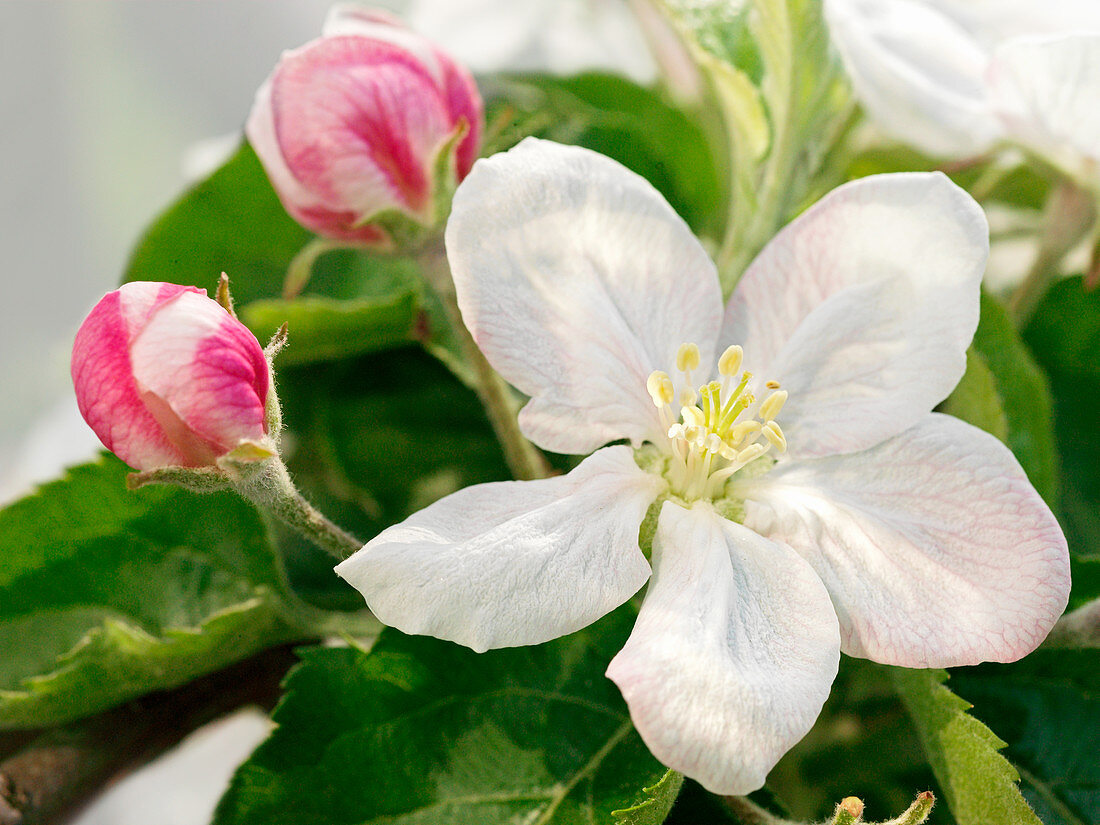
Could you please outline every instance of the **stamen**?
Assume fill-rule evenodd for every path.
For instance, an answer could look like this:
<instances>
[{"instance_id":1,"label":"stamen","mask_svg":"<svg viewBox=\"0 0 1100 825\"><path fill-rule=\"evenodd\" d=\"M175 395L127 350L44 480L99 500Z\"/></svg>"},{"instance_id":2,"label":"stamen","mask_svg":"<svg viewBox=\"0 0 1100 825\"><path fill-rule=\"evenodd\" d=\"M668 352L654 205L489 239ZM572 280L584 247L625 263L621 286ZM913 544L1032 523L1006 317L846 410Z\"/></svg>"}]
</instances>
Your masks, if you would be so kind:
<instances>
[{"instance_id":1,"label":"stamen","mask_svg":"<svg viewBox=\"0 0 1100 825\"><path fill-rule=\"evenodd\" d=\"M759 443L754 443L739 452L736 457L736 463L743 465L748 463L764 454L768 448L766 445Z\"/></svg>"},{"instance_id":2,"label":"stamen","mask_svg":"<svg viewBox=\"0 0 1100 825\"><path fill-rule=\"evenodd\" d=\"M743 361L743 348L737 345L732 345L725 350L718 362L718 371L723 376L732 376L736 374L740 368Z\"/></svg>"},{"instance_id":3,"label":"stamen","mask_svg":"<svg viewBox=\"0 0 1100 825\"><path fill-rule=\"evenodd\" d=\"M779 452L784 453L787 448L787 441L780 427L774 420L770 420L763 426L762 430L763 434L767 439Z\"/></svg>"},{"instance_id":4,"label":"stamen","mask_svg":"<svg viewBox=\"0 0 1100 825\"><path fill-rule=\"evenodd\" d=\"M760 417L767 421L773 420L778 414L784 405L788 397L787 391L780 390L770 394L762 403L759 409L759 413Z\"/></svg>"},{"instance_id":5,"label":"stamen","mask_svg":"<svg viewBox=\"0 0 1100 825\"><path fill-rule=\"evenodd\" d=\"M669 376L665 372L658 370L651 373L647 380L647 389L656 407L660 408L671 404L675 394L673 384Z\"/></svg>"},{"instance_id":6,"label":"stamen","mask_svg":"<svg viewBox=\"0 0 1100 825\"><path fill-rule=\"evenodd\" d=\"M689 373L698 368L701 358L699 349L697 345L693 343L683 343L678 349L676 356L676 367L678 371Z\"/></svg>"},{"instance_id":7,"label":"stamen","mask_svg":"<svg viewBox=\"0 0 1100 825\"><path fill-rule=\"evenodd\" d=\"M698 407L693 405L691 406L685 406L681 408L681 418L687 423L703 426L705 422L705 413Z\"/></svg>"},{"instance_id":8,"label":"stamen","mask_svg":"<svg viewBox=\"0 0 1100 825\"><path fill-rule=\"evenodd\" d=\"M745 354L740 346L728 346L717 363L719 379L697 385L692 382L692 372L700 367L701 355L698 345L684 342L676 352L676 368L680 374L675 381L662 371L653 371L647 381L647 390L658 409L669 440L669 460L667 476L673 491L688 501L719 496L727 480L744 467L770 451L786 452L786 437L776 419L789 395L774 379L765 383L767 397L758 405L751 382L753 375L747 371L740 372ZM673 398L679 399L680 420L674 423Z\"/></svg>"}]
</instances>

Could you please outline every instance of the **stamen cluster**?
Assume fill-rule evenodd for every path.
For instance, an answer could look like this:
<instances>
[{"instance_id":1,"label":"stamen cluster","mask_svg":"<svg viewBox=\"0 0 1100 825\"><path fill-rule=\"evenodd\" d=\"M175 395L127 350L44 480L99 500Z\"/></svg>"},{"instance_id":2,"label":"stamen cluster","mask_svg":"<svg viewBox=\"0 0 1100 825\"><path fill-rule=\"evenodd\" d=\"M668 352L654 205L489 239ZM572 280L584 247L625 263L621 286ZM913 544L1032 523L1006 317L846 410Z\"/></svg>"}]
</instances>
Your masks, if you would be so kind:
<instances>
[{"instance_id":1,"label":"stamen cluster","mask_svg":"<svg viewBox=\"0 0 1100 825\"><path fill-rule=\"evenodd\" d=\"M740 371L743 360L743 349L738 345L729 346L718 360L718 373L722 378L694 387L692 379L700 364L700 351L695 343L683 343L677 351L676 368L681 375L679 401L681 407L679 420L673 419L672 404L677 398L674 381L665 371L656 370L647 379L647 389L665 425L671 459L668 474L674 493L689 501L705 498L712 499L719 495L725 483L732 475L774 448L781 453L787 449L786 438L775 419L789 396L775 380L764 385L771 392L757 405L750 371Z\"/></svg>"}]
</instances>

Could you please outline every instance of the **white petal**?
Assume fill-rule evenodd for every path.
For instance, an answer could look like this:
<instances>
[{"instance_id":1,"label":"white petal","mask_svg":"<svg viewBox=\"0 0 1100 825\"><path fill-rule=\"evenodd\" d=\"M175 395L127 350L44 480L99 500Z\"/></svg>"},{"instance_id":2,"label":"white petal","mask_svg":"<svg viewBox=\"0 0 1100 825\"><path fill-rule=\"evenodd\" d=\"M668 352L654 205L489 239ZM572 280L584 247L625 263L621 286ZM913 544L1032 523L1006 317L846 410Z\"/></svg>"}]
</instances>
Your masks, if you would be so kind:
<instances>
[{"instance_id":1,"label":"white petal","mask_svg":"<svg viewBox=\"0 0 1100 825\"><path fill-rule=\"evenodd\" d=\"M966 156L977 154L988 148L999 136L999 126L989 110L983 76L989 57L980 44L956 21L923 3L909 0L825 0L825 9L832 39L841 54L859 98L876 122L895 137L933 155Z\"/></svg>"},{"instance_id":2,"label":"white petal","mask_svg":"<svg viewBox=\"0 0 1100 825\"><path fill-rule=\"evenodd\" d=\"M989 74L993 102L1010 135L1072 173L1086 172L1091 163L1091 174L1096 175L1096 164L1100 157L1100 34L1021 38L1008 41L996 50Z\"/></svg>"},{"instance_id":3,"label":"white petal","mask_svg":"<svg viewBox=\"0 0 1100 825\"><path fill-rule=\"evenodd\" d=\"M617 446L594 453L566 476L527 482L500 482L469 487L439 501L378 535L358 552L337 566L336 572L359 590L378 619L407 633L428 635L461 643L475 650L540 643L579 630L628 600L647 580L650 568L638 545L639 527L647 509L665 482L637 468L629 447Z\"/></svg>"},{"instance_id":4,"label":"white petal","mask_svg":"<svg viewBox=\"0 0 1100 825\"><path fill-rule=\"evenodd\" d=\"M525 434L541 447L563 453L586 453L612 440L660 438L664 431L645 386L653 369L670 370L680 343L697 342L707 368L712 364L714 343L721 323L721 298L715 268L688 228L650 183L608 158L585 149L529 139L512 150L478 162L458 190L446 232L447 249L464 320L491 364L510 382L532 398L519 418Z\"/></svg>"},{"instance_id":5,"label":"white petal","mask_svg":"<svg viewBox=\"0 0 1100 825\"><path fill-rule=\"evenodd\" d=\"M1061 34L1073 32L1100 31L1100 5L1093 0L995 0L925 0L932 6L958 22L974 36L979 43L991 50L998 43L1008 38L1024 35Z\"/></svg>"},{"instance_id":6,"label":"white petal","mask_svg":"<svg viewBox=\"0 0 1100 825\"><path fill-rule=\"evenodd\" d=\"M932 414L911 430L865 453L782 466L740 491L748 498L746 525L770 538L790 544L814 566L828 588L840 619L845 653L905 667L942 667L1017 660L1040 644L1066 605L1069 586L1067 545L1056 520L1029 483L1011 453L993 437L950 416Z\"/></svg>"},{"instance_id":7,"label":"white petal","mask_svg":"<svg viewBox=\"0 0 1100 825\"><path fill-rule=\"evenodd\" d=\"M761 787L771 766L809 730L827 697L839 662L839 632L827 592L813 570L789 548L769 541L703 507L689 511L665 501L653 547L653 575L635 627L623 650L612 661L606 674L619 686L630 708L632 720L646 744L660 761L696 780L713 793L744 794Z\"/></svg>"},{"instance_id":8,"label":"white petal","mask_svg":"<svg viewBox=\"0 0 1100 825\"><path fill-rule=\"evenodd\" d=\"M965 354L979 319L979 284L988 254L988 227L982 211L969 195L938 173L880 175L856 180L837 189L778 234L750 266L728 305L721 342L743 344L746 366L762 379L778 379L791 394L780 418L793 456L818 456L865 449L910 427L947 396L965 371Z\"/></svg>"}]
</instances>

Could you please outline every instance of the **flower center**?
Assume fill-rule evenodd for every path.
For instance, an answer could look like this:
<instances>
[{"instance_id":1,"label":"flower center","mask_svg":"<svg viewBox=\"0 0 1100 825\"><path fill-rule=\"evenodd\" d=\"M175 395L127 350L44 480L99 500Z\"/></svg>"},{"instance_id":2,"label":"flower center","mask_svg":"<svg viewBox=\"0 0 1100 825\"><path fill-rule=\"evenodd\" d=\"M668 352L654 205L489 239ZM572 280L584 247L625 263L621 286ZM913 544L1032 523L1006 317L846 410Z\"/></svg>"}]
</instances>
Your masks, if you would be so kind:
<instances>
[{"instance_id":1,"label":"flower center","mask_svg":"<svg viewBox=\"0 0 1100 825\"><path fill-rule=\"evenodd\" d=\"M762 402L757 403L750 372L741 370L743 351L740 346L729 346L718 360L719 379L693 387L692 376L700 364L699 347L692 343L684 343L677 349L676 368L682 377L678 383L683 387L677 399L674 382L666 372L656 370L648 377L647 388L667 430L667 449L671 457L668 468L668 478L673 492L687 501L719 496L727 480L735 473L773 449L781 453L787 448L785 436L775 419L789 396L775 380L764 384L769 393ZM680 407L679 420L674 418L672 404L678 399Z\"/></svg>"}]
</instances>

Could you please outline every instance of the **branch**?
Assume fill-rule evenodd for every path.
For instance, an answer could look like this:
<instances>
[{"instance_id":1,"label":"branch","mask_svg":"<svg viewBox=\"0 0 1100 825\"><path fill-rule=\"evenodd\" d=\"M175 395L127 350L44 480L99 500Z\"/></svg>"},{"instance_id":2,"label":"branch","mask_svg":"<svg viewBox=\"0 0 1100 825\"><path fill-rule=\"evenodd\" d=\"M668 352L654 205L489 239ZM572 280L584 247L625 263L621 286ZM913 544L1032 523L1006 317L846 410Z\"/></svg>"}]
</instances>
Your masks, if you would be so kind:
<instances>
[{"instance_id":1,"label":"branch","mask_svg":"<svg viewBox=\"0 0 1100 825\"><path fill-rule=\"evenodd\" d=\"M22 747L0 763L0 825L47 825L59 823L96 795L102 787L170 749L194 730L241 707L255 704L269 710L278 698L280 681L295 661L289 646L276 648L173 690L151 694L109 711L19 742L25 734L2 734L0 744L17 741Z\"/></svg>"}]
</instances>

